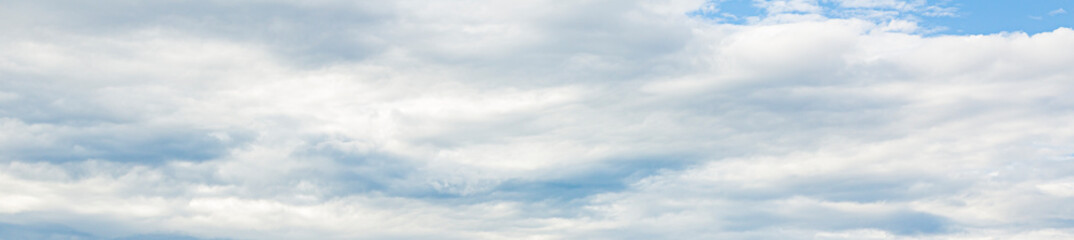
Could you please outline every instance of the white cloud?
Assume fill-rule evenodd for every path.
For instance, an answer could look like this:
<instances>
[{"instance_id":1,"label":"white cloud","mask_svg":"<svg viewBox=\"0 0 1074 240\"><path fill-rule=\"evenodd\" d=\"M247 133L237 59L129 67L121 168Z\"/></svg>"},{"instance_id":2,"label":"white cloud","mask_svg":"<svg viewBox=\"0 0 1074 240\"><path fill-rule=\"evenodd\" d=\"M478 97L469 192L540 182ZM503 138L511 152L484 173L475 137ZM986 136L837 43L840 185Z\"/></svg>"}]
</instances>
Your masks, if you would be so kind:
<instances>
[{"instance_id":1,"label":"white cloud","mask_svg":"<svg viewBox=\"0 0 1074 240\"><path fill-rule=\"evenodd\" d=\"M1050 15L1055 16L1053 15L1058 15L1068 13L1063 8L1059 8L1059 9L1054 10L1048 13Z\"/></svg>"},{"instance_id":2,"label":"white cloud","mask_svg":"<svg viewBox=\"0 0 1074 240\"><path fill-rule=\"evenodd\" d=\"M758 6L765 9L771 14L775 14L792 12L809 13L818 13L822 11L822 8L816 0L776 0L772 1L756 1Z\"/></svg>"},{"instance_id":3,"label":"white cloud","mask_svg":"<svg viewBox=\"0 0 1074 240\"><path fill-rule=\"evenodd\" d=\"M79 11L27 2L12 7L44 15L11 15L0 45L0 221L14 224L59 223L103 238L162 232L209 238L266 239L442 238L453 239L711 239L715 238L836 239L858 236L880 239L969 239L986 236L1047 239L1069 237L1070 153L1074 139L1070 80L1074 31L1065 28L1034 35L1017 33L965 36L920 36L915 21L849 15L842 19L827 18L817 1L759 1L772 15L748 25L717 24L686 15L703 1L653 1L513 2L462 1L359 4L338 1L158 4L136 7L117 2L101 3L116 7ZM922 1L839 1L841 7L921 12L931 6Z\"/></svg>"}]
</instances>

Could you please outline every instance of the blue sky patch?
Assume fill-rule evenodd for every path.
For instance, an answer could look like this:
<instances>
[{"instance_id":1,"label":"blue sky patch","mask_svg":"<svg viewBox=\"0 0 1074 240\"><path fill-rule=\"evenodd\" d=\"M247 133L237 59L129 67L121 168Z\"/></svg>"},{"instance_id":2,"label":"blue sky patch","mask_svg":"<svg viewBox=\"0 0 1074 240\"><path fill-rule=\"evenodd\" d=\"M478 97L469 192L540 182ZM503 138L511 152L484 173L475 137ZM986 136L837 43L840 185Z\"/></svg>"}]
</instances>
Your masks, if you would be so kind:
<instances>
[{"instance_id":1,"label":"blue sky patch","mask_svg":"<svg viewBox=\"0 0 1074 240\"><path fill-rule=\"evenodd\" d=\"M987 1L967 1L959 0L927 1L927 4L910 9L900 9L883 6L871 7L849 6L835 0L823 0L815 2L822 10L818 12L792 11L786 13L803 14L817 13L832 18L875 16L881 15L885 18L911 20L926 28L926 32L933 34L953 35L986 34L1001 32L1024 32L1031 34L1051 31L1061 27L1071 28L1074 24L1074 15L1068 13L1074 6L1074 2L1062 0L1020 1L1007 0ZM714 0L701 9L689 13L690 15L713 19L723 23L743 24L762 19L771 12L762 7L764 1L750 0ZM799 1L808 3L811 1Z\"/></svg>"}]
</instances>

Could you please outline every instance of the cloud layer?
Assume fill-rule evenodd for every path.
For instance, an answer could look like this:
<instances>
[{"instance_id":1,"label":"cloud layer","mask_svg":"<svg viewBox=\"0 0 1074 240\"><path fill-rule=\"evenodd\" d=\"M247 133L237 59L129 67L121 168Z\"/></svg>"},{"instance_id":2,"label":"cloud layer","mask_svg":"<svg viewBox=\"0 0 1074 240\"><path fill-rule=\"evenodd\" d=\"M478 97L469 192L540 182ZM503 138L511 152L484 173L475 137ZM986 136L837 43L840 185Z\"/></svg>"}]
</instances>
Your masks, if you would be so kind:
<instances>
[{"instance_id":1,"label":"cloud layer","mask_svg":"<svg viewBox=\"0 0 1074 240\"><path fill-rule=\"evenodd\" d=\"M61 3L49 1L18 1L1 5L0 42L0 218L0 237L96 239L133 238L191 239L688 239L1064 239L1074 237L1074 127L1074 99L1067 96L1074 91L1074 30L1067 28L1031 35L1021 33L927 36L914 15L951 12L926 1L754 1L768 13L749 23L733 24L709 17L720 3L686 0L596 1L394 1L388 4L327 1L195 1Z\"/></svg>"}]
</instances>

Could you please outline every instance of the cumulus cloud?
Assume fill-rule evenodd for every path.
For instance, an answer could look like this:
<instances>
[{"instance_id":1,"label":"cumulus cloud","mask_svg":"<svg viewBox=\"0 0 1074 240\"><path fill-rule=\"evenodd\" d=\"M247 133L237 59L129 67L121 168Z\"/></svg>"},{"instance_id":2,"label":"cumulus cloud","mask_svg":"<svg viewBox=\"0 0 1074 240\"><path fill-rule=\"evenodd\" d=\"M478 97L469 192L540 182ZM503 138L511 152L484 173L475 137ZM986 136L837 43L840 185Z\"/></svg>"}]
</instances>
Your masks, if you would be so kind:
<instances>
[{"instance_id":1,"label":"cumulus cloud","mask_svg":"<svg viewBox=\"0 0 1074 240\"><path fill-rule=\"evenodd\" d=\"M726 24L690 14L717 2L666 0L553 2L538 0L355 3L330 1L168 2L138 3L110 0L87 5L41 1L18 1L4 5L0 48L0 235L7 238L330 239L969 239L984 237L1039 239L1070 238L1074 131L1071 98L1074 31L1066 28L1032 35L1017 32L966 36L922 36L912 15L946 14L942 4L923 1L752 1L769 13L750 23Z\"/></svg>"}]
</instances>

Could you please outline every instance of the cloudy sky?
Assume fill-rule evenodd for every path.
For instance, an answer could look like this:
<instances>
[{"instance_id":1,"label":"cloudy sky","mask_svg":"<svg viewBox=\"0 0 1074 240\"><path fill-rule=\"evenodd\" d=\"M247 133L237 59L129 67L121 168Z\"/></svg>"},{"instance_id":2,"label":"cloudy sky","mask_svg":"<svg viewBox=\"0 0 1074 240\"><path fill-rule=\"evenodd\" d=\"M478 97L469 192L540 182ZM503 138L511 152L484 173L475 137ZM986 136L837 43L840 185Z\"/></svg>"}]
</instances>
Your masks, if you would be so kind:
<instances>
[{"instance_id":1,"label":"cloudy sky","mask_svg":"<svg viewBox=\"0 0 1074 240\"><path fill-rule=\"evenodd\" d=\"M1074 1L872 0L521 0L375 1L309 0L82 1L6 0L0 8L0 239L887 239L1074 239L1074 37Z\"/></svg>"}]
</instances>

